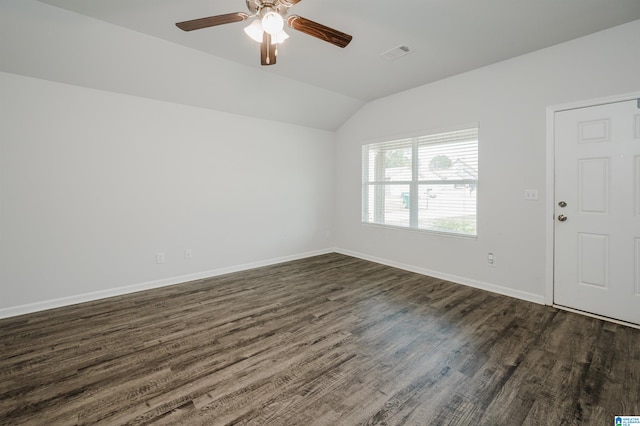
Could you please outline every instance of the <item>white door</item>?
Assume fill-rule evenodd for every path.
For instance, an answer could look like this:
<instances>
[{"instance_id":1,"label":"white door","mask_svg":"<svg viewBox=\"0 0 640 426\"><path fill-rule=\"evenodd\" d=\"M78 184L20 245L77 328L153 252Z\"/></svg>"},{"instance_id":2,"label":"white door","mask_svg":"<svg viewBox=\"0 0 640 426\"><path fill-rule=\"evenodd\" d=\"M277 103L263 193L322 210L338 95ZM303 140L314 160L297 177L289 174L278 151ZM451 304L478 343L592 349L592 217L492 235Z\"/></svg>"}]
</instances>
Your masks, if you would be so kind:
<instances>
[{"instance_id":1,"label":"white door","mask_svg":"<svg viewBox=\"0 0 640 426\"><path fill-rule=\"evenodd\" d=\"M640 325L640 114L639 101L634 100L563 111L555 113L555 237L554 260L554 303L560 305Z\"/></svg>"}]
</instances>

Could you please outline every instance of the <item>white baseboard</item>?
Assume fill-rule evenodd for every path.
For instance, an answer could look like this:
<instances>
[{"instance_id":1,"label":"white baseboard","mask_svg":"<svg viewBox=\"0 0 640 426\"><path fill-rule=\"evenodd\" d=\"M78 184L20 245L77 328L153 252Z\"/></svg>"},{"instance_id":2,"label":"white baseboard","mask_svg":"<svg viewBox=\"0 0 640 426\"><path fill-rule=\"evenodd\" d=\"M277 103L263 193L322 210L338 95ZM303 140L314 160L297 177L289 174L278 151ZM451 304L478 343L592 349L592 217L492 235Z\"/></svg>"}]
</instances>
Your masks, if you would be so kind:
<instances>
[{"instance_id":1,"label":"white baseboard","mask_svg":"<svg viewBox=\"0 0 640 426\"><path fill-rule=\"evenodd\" d=\"M285 262L335 252L333 248L325 249L269 259L212 270L146 282L88 293L41 301L28 304L5 308L0 309L0 318L6 318L87 302L147 290L209 278L230 273L253 269L259 267L272 265Z\"/></svg>"},{"instance_id":2,"label":"white baseboard","mask_svg":"<svg viewBox=\"0 0 640 426\"><path fill-rule=\"evenodd\" d=\"M500 286L476 280L440 272L411 265L401 263L344 249L336 248L334 251L338 253L362 259L416 273L480 289L507 296L515 298L540 304L545 304L544 296Z\"/></svg>"},{"instance_id":3,"label":"white baseboard","mask_svg":"<svg viewBox=\"0 0 640 426\"><path fill-rule=\"evenodd\" d=\"M7 318L101 299L193 281L285 262L334 252L413 272L496 293L544 305L544 296L512 289L480 281L401 263L339 248L328 248L325 249L269 259L212 270L141 283L94 292L53 299L22 305L0 309L0 318Z\"/></svg>"}]
</instances>

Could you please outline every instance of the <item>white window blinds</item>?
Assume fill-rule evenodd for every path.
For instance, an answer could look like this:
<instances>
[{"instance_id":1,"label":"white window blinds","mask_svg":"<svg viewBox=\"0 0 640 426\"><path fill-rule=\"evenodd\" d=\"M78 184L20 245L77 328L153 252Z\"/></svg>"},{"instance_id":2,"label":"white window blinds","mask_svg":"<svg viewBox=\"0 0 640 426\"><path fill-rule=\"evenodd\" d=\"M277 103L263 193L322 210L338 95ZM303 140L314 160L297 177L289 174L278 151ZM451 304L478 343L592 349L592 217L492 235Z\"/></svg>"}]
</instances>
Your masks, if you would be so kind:
<instances>
[{"instance_id":1,"label":"white window blinds","mask_svg":"<svg viewBox=\"0 0 640 426\"><path fill-rule=\"evenodd\" d=\"M478 173L478 127L464 129L366 145L362 147L363 182L362 195L362 222L403 227L453 234L476 236L476 217Z\"/></svg>"}]
</instances>

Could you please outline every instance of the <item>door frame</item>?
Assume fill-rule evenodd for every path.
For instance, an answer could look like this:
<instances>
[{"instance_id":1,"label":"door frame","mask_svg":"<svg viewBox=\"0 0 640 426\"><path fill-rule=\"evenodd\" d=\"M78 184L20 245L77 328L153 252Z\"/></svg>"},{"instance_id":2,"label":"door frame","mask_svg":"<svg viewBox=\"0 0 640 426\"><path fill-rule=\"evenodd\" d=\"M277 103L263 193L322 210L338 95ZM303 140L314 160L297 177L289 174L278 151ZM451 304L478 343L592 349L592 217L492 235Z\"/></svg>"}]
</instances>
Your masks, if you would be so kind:
<instances>
[{"instance_id":1,"label":"door frame","mask_svg":"<svg viewBox=\"0 0 640 426\"><path fill-rule=\"evenodd\" d=\"M640 92L632 92L624 94L592 99L557 105L549 106L546 109L546 202L545 210L546 224L545 235L546 233L545 287L545 293L544 298L545 304L555 306L554 299L554 249L555 235L554 235L555 223L555 114L560 111L583 108L602 105L606 104L640 99ZM594 314L590 314L580 311L574 311L599 318L604 318ZM567 310L573 309L562 307L558 307ZM607 320L612 321L612 319L606 318ZM620 322L626 325L629 323Z\"/></svg>"}]
</instances>

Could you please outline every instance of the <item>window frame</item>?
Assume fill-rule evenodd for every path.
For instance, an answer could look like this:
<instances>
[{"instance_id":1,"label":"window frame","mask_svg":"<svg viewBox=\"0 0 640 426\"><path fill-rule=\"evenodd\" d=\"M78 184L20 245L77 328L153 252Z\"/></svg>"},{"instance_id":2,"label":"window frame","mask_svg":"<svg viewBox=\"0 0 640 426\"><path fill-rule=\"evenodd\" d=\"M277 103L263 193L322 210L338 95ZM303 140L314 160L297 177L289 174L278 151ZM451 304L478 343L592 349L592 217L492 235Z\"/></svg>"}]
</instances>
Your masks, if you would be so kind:
<instances>
[{"instance_id":1,"label":"window frame","mask_svg":"<svg viewBox=\"0 0 640 426\"><path fill-rule=\"evenodd\" d=\"M361 203L361 221L362 225L444 235L454 237L474 239L478 239L478 204L479 170L479 149L480 131L478 122L453 128L427 131L413 134L407 137L391 138L361 144L361 182L362 186ZM475 204L475 233L468 233L425 228L419 225L419 202L408 202L409 218L408 225L401 225L385 223L378 218L385 213L379 211L381 206L374 199L383 195L389 186L405 185L409 187L409 200L419 200L419 187L428 185L434 187L456 185L473 185L476 191ZM420 141L433 136L463 131L475 131L476 156L477 162L475 179L443 179L437 180L429 179L419 180L420 167L419 148L427 143ZM411 151L411 180L369 180L369 159L371 149L387 146L389 150L400 149L410 144ZM369 220L370 212L370 191L374 187L373 220ZM434 144L452 144L465 141L452 139L441 142L434 142Z\"/></svg>"}]
</instances>

